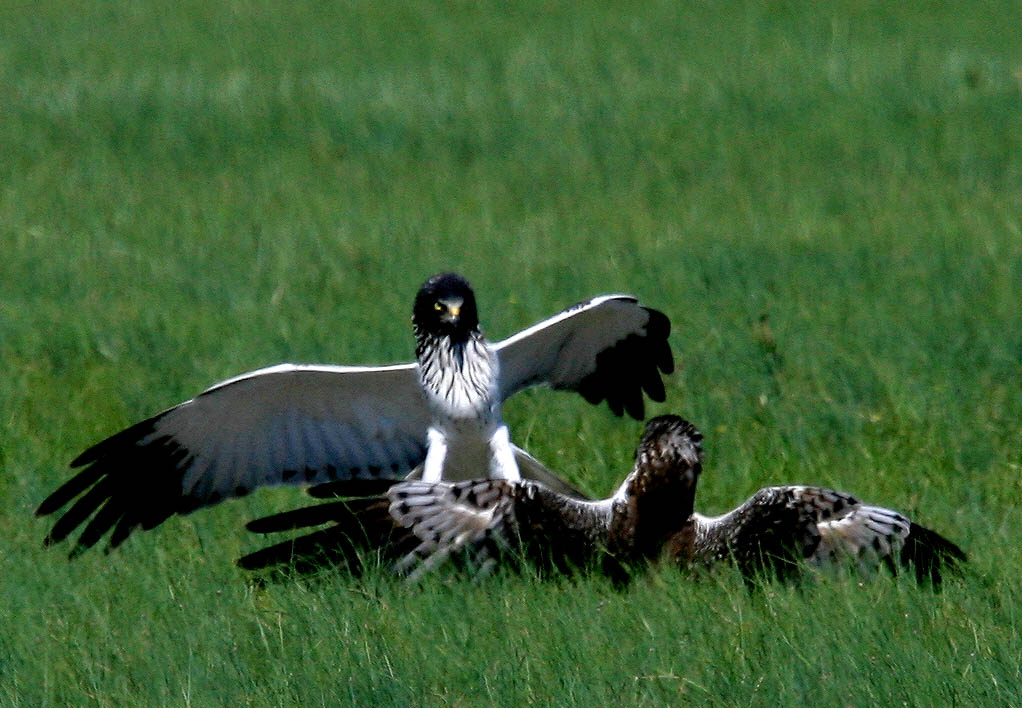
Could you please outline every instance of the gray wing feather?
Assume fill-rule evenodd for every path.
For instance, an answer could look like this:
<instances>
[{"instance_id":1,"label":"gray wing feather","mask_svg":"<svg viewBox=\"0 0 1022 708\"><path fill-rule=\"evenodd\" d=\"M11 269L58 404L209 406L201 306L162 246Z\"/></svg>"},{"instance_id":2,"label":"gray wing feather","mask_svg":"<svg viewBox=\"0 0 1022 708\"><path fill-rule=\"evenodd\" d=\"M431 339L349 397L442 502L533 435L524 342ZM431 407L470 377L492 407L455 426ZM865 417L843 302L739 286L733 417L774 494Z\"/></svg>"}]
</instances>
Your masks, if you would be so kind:
<instances>
[{"instance_id":1,"label":"gray wing feather","mask_svg":"<svg viewBox=\"0 0 1022 708\"><path fill-rule=\"evenodd\" d=\"M193 399L127 429L85 451L71 465L84 468L43 502L36 513L49 514L76 500L51 530L47 543L63 539L92 516L78 542L85 547L93 545L110 529L118 525L117 544L138 524L149 529L174 513L185 513L230 497L242 496L258 486L282 484L319 484L339 479L372 478L400 479L423 460L430 415L413 364L389 367L300 366L284 364L244 374L214 386Z\"/></svg>"},{"instance_id":2,"label":"gray wing feather","mask_svg":"<svg viewBox=\"0 0 1022 708\"><path fill-rule=\"evenodd\" d=\"M421 460L430 417L412 365L386 368L281 366L258 371L219 385L155 418L151 434L128 443L140 448L167 436L190 453L189 464L182 469L183 489L209 485L196 500L200 506L232 495L235 488L267 485L321 483L343 478L383 476L400 479ZM109 450L103 459L115 453Z\"/></svg>"},{"instance_id":3,"label":"gray wing feather","mask_svg":"<svg viewBox=\"0 0 1022 708\"><path fill-rule=\"evenodd\" d=\"M494 345L499 358L501 397L505 399L528 386L545 384L555 389L579 391L591 404L606 400L612 411L619 415L624 411L639 419L644 417L642 391L653 400L664 401L665 394L660 374L673 371L673 357L667 339L671 329L669 319L660 312L641 306L634 297L626 295L606 295L581 303Z\"/></svg>"},{"instance_id":4,"label":"gray wing feather","mask_svg":"<svg viewBox=\"0 0 1022 708\"><path fill-rule=\"evenodd\" d=\"M512 444L512 449L522 477L526 479L537 481L554 491L576 499L583 500L590 499L587 495L566 481L557 476L538 460L527 452Z\"/></svg>"}]
</instances>

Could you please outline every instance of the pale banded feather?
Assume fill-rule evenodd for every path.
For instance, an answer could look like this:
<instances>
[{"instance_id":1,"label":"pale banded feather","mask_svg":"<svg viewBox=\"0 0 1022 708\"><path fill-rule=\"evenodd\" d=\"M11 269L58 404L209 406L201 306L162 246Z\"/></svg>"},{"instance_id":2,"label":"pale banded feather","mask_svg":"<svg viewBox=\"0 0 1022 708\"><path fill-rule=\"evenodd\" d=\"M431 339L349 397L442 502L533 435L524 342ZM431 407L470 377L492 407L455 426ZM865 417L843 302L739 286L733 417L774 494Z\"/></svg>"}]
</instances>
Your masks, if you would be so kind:
<instances>
[{"instance_id":1,"label":"pale banded feather","mask_svg":"<svg viewBox=\"0 0 1022 708\"><path fill-rule=\"evenodd\" d=\"M918 579L940 583L944 570L957 568L967 558L957 545L888 508L865 505L850 494L819 487L796 485L763 488L740 506L715 518L694 512L694 496L702 464L701 434L679 416L667 415L649 421L637 448L634 469L611 497L596 502L577 499L549 489L533 480L484 480L396 483L388 489L385 503L373 506L373 514L361 517L361 525L385 529L385 535L371 538L368 545L387 548L386 554L399 569L418 577L464 550L484 569L503 559L528 560L541 568L563 571L594 565L616 579L627 579L631 568L664 557L686 569L734 562L749 580L764 572L790 578L801 573L805 564L823 565L849 560L861 568L912 566ZM331 547L349 532L347 505L334 508L327 505L288 512L252 522L252 530L270 532L328 523L337 525L316 533L332 538ZM294 561L293 548L285 542L243 558L242 566L255 569ZM307 536L296 540L304 548Z\"/></svg>"}]
</instances>

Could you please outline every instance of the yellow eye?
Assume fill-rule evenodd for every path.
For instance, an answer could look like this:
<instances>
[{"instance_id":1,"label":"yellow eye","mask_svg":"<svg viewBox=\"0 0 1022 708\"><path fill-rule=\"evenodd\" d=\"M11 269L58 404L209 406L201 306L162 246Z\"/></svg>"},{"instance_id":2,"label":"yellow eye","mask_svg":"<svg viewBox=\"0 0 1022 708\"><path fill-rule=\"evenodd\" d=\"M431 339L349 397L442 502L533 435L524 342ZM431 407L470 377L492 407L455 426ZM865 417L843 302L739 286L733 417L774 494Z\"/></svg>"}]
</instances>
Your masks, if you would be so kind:
<instances>
[{"instance_id":1,"label":"yellow eye","mask_svg":"<svg viewBox=\"0 0 1022 708\"><path fill-rule=\"evenodd\" d=\"M438 312L443 311L444 308L442 304L438 302L434 302L434 310Z\"/></svg>"}]
</instances>

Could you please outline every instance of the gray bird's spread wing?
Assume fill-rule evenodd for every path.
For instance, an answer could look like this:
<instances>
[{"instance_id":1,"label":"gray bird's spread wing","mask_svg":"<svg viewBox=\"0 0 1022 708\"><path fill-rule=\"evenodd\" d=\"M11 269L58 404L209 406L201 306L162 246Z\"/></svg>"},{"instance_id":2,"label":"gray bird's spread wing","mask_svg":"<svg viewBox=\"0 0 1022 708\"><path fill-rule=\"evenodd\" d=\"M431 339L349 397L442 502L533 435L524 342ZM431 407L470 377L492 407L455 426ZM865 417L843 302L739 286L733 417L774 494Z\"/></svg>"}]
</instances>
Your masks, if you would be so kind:
<instances>
[{"instance_id":1,"label":"gray bird's spread wing","mask_svg":"<svg viewBox=\"0 0 1022 708\"><path fill-rule=\"evenodd\" d=\"M430 415L413 364L376 368L360 367L302 366L282 364L232 378L177 406L133 426L89 448L71 463L84 469L45 499L36 514L50 514L75 499L47 536L47 544L62 540L88 520L78 542L78 549L90 548L112 529L110 546L118 546L136 527L153 528L174 513L183 513L233 497L243 496L258 486L286 484L318 484L340 479L379 478L401 479L424 459Z\"/></svg>"},{"instance_id":2,"label":"gray bird's spread wing","mask_svg":"<svg viewBox=\"0 0 1022 708\"><path fill-rule=\"evenodd\" d=\"M595 404L605 399L614 414L620 415L624 412L640 420L644 417L643 391L654 401L664 401L665 395L661 374L673 372L673 356L667 340L670 330L669 319L660 312L641 306L635 298L627 295L606 295L581 303L494 345L499 357L501 397L505 399L528 386L546 384L555 389L578 391L588 402Z\"/></svg>"}]
</instances>

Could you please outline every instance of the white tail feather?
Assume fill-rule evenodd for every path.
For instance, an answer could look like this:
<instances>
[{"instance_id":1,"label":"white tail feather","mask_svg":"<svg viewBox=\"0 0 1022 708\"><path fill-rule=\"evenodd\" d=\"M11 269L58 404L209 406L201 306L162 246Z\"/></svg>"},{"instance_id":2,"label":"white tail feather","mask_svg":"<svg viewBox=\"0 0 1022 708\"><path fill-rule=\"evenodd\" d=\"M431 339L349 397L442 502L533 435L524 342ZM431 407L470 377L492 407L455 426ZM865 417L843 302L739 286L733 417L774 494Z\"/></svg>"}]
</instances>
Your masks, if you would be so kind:
<instances>
[{"instance_id":1,"label":"white tail feather","mask_svg":"<svg viewBox=\"0 0 1022 708\"><path fill-rule=\"evenodd\" d=\"M909 533L910 523L907 518L895 511L880 507L856 505L848 513L836 519L819 523L821 541L811 560L818 563L849 558L857 560L860 566L874 567L883 559L900 551Z\"/></svg>"}]
</instances>

